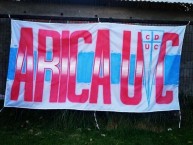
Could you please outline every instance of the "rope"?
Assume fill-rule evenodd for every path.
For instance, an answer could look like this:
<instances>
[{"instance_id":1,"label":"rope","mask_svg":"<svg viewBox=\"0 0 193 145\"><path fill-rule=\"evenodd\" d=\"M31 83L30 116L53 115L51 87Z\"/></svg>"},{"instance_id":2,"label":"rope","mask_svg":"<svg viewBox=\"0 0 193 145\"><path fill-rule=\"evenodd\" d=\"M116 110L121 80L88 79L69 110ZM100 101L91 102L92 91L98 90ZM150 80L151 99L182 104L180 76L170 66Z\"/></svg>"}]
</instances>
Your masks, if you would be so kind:
<instances>
[{"instance_id":1,"label":"rope","mask_svg":"<svg viewBox=\"0 0 193 145\"><path fill-rule=\"evenodd\" d=\"M187 26L190 25L191 21L190 20L187 24Z\"/></svg>"},{"instance_id":2,"label":"rope","mask_svg":"<svg viewBox=\"0 0 193 145\"><path fill-rule=\"evenodd\" d=\"M179 128L181 128L181 111L179 109Z\"/></svg>"},{"instance_id":3,"label":"rope","mask_svg":"<svg viewBox=\"0 0 193 145\"><path fill-rule=\"evenodd\" d=\"M6 97L4 95L0 94L0 100L2 100ZM1 109L0 108L0 113L3 111L4 107Z\"/></svg>"},{"instance_id":4,"label":"rope","mask_svg":"<svg viewBox=\"0 0 193 145\"><path fill-rule=\"evenodd\" d=\"M98 21L100 24L100 18L98 16Z\"/></svg>"},{"instance_id":5,"label":"rope","mask_svg":"<svg viewBox=\"0 0 193 145\"><path fill-rule=\"evenodd\" d=\"M0 113L3 111L4 107L0 110Z\"/></svg>"},{"instance_id":6,"label":"rope","mask_svg":"<svg viewBox=\"0 0 193 145\"><path fill-rule=\"evenodd\" d=\"M96 115L96 111L94 111L94 116L96 127L99 131L100 129L100 128L98 124Z\"/></svg>"}]
</instances>

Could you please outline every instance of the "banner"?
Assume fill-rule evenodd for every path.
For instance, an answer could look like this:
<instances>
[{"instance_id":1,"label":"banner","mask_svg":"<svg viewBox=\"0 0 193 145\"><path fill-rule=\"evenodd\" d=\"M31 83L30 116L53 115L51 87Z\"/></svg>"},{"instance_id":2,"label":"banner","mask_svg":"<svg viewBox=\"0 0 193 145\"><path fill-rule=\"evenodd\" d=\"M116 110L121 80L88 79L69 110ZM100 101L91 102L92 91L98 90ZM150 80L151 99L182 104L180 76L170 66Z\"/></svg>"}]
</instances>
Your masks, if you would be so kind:
<instances>
[{"instance_id":1,"label":"banner","mask_svg":"<svg viewBox=\"0 0 193 145\"><path fill-rule=\"evenodd\" d=\"M142 26L122 24L104 23L69 24L29 22L24 21L12 20L11 25L12 29L9 64L6 88L5 101L5 107L14 107L40 109L65 109L88 110L106 111L129 112L147 112L173 110L179 110L178 92L179 80L179 71L181 52L184 34L185 30L185 26Z\"/></svg>"}]
</instances>

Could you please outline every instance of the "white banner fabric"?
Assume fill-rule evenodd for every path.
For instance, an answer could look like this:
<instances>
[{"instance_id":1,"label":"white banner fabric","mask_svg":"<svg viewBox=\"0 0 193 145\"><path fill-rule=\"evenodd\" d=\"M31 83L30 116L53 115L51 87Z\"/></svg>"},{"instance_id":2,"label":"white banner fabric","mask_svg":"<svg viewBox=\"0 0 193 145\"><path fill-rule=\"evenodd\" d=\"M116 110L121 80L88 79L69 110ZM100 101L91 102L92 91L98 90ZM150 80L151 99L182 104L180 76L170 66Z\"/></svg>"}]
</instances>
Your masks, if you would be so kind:
<instances>
[{"instance_id":1,"label":"white banner fabric","mask_svg":"<svg viewBox=\"0 0 193 145\"><path fill-rule=\"evenodd\" d=\"M179 84L179 70L182 46L186 26L144 26L123 24L105 23L67 24L31 22L24 21L12 20L11 25L12 30L11 39L9 64L6 88L5 101L5 107L14 107L38 109L64 109L87 110L124 112L151 112L156 111L179 110L178 90Z\"/></svg>"}]
</instances>

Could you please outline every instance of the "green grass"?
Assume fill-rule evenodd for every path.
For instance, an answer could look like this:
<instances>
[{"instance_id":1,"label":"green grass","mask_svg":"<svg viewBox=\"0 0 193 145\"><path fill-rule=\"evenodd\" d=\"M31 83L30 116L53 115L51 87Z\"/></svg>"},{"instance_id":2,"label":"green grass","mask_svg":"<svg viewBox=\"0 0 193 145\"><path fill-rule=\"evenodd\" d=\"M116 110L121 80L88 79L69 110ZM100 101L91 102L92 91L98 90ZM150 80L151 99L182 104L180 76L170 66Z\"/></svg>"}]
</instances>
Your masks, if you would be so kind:
<instances>
[{"instance_id":1,"label":"green grass","mask_svg":"<svg viewBox=\"0 0 193 145\"><path fill-rule=\"evenodd\" d=\"M0 145L193 145L193 114L192 105L185 104L186 109L182 109L182 125L180 129L178 127L178 121L179 117L177 111L167 112L143 113L127 113L97 112L97 118L100 129L99 131L96 127L93 112L85 111L61 110L35 110L11 108L4 108L0 115ZM169 127L173 130L168 131Z\"/></svg>"},{"instance_id":2,"label":"green grass","mask_svg":"<svg viewBox=\"0 0 193 145\"><path fill-rule=\"evenodd\" d=\"M184 145L193 144L193 130L185 129L178 129L170 131L164 131L160 133L157 133L149 131L129 129L120 129L108 131L107 130L85 129L77 128L79 129L62 129L64 130L49 128L34 128L36 127L31 128L27 128L13 129L4 127L1 131L0 136L0 144L3 145L89 145L87 144L94 145L104 145L102 144L109 145Z\"/></svg>"}]
</instances>

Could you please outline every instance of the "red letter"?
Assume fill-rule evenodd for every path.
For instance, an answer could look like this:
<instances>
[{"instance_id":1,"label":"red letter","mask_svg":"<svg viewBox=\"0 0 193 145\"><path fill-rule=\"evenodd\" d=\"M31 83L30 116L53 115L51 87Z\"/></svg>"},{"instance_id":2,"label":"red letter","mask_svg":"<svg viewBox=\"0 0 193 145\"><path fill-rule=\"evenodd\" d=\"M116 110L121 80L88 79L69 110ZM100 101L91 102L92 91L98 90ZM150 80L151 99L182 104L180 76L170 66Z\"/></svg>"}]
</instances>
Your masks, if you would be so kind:
<instances>
[{"instance_id":1,"label":"red letter","mask_svg":"<svg viewBox=\"0 0 193 145\"><path fill-rule=\"evenodd\" d=\"M150 44L148 43L149 44L145 44L145 48L148 49L150 48Z\"/></svg>"},{"instance_id":2,"label":"red letter","mask_svg":"<svg viewBox=\"0 0 193 145\"><path fill-rule=\"evenodd\" d=\"M150 35L146 35L146 39L149 40L150 39Z\"/></svg>"},{"instance_id":3,"label":"red letter","mask_svg":"<svg viewBox=\"0 0 193 145\"><path fill-rule=\"evenodd\" d=\"M92 36L90 32L85 30L86 31L82 30L83 31L77 31L73 32L70 38L70 71L69 75L68 90L68 98L71 102L82 103L86 102L88 99L89 90L85 89L82 90L82 94L78 95L77 96L75 91L76 89L76 68L77 62L78 44L78 40L81 38L83 38L85 43L92 43Z\"/></svg>"},{"instance_id":4,"label":"red letter","mask_svg":"<svg viewBox=\"0 0 193 145\"><path fill-rule=\"evenodd\" d=\"M155 35L154 40L158 40L159 39L159 35Z\"/></svg>"},{"instance_id":5,"label":"red letter","mask_svg":"<svg viewBox=\"0 0 193 145\"><path fill-rule=\"evenodd\" d=\"M62 34L62 42L61 63L61 68L60 85L59 98L58 102L64 102L66 101L67 89L68 74L69 68L68 69L69 65L69 31L63 31Z\"/></svg>"},{"instance_id":6,"label":"red letter","mask_svg":"<svg viewBox=\"0 0 193 145\"><path fill-rule=\"evenodd\" d=\"M111 99L110 80L110 64L109 60L110 56L110 45L109 30L98 30L98 33L96 45L95 56L93 72L92 82L91 86L90 103L97 103L98 95L98 89L99 85L103 85L103 98L104 104L111 104ZM99 78L100 66L104 67L103 68L103 76Z\"/></svg>"},{"instance_id":7,"label":"red letter","mask_svg":"<svg viewBox=\"0 0 193 145\"><path fill-rule=\"evenodd\" d=\"M132 97L128 96L128 80L129 68L130 52L131 36L131 32L129 31L124 31L123 42L122 60L122 64L121 79L121 101L126 105L136 105L140 103L142 96L142 82L143 64L143 60L142 43L142 38L141 33L138 33L138 39L137 56L137 62L134 83L134 96Z\"/></svg>"},{"instance_id":8,"label":"red letter","mask_svg":"<svg viewBox=\"0 0 193 145\"><path fill-rule=\"evenodd\" d=\"M163 41L161 46L160 55L158 61L157 69L156 74L156 103L161 104L168 104L172 102L173 98L173 92L171 91L166 91L166 96L164 96L162 95L164 79L163 77L164 73L164 59L166 52L166 44L168 41L172 41L172 46L178 46L179 44L179 38L178 34L174 33L165 33L163 36Z\"/></svg>"},{"instance_id":9,"label":"red letter","mask_svg":"<svg viewBox=\"0 0 193 145\"><path fill-rule=\"evenodd\" d=\"M43 91L44 85L44 79L45 69L51 69L52 71L51 89L50 92L50 102L57 102L58 96L59 77L59 69L57 65L59 64L60 52L60 35L57 31L47 30L40 29L38 35L38 62L36 80L35 94L34 101L37 102L42 102ZM53 46L52 53L53 51L53 56L51 61L46 61L46 39L47 37L51 37L52 38Z\"/></svg>"},{"instance_id":10,"label":"red letter","mask_svg":"<svg viewBox=\"0 0 193 145\"><path fill-rule=\"evenodd\" d=\"M92 82L91 86L90 103L97 103L98 95L98 91L99 85L103 85L103 98L104 104L111 104L111 100L110 83L110 45L109 30L98 30L97 42L96 45L95 56L93 72ZM104 67L103 68L103 75L101 78L99 75L100 70L100 66Z\"/></svg>"},{"instance_id":11,"label":"red letter","mask_svg":"<svg viewBox=\"0 0 193 145\"><path fill-rule=\"evenodd\" d=\"M155 51L156 50L158 49L158 45L156 43L154 46Z\"/></svg>"},{"instance_id":12,"label":"red letter","mask_svg":"<svg viewBox=\"0 0 193 145\"><path fill-rule=\"evenodd\" d=\"M32 28L21 28L21 32L19 46L17 60L15 77L13 83L13 85L11 91L11 100L17 100L19 95L20 85L21 82L25 82L24 101L32 101L33 95L33 35ZM24 58L26 61L26 73L24 74L21 72L24 65Z\"/></svg>"}]
</instances>

